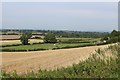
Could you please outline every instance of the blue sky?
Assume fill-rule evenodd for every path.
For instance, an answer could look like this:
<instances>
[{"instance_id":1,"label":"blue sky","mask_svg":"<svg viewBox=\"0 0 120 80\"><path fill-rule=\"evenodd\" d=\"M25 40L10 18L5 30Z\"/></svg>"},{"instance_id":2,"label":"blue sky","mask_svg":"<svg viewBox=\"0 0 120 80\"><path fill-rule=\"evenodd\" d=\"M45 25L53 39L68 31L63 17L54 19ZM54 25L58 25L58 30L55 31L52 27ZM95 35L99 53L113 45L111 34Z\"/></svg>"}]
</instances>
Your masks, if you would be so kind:
<instances>
[{"instance_id":1,"label":"blue sky","mask_svg":"<svg viewBox=\"0 0 120 80\"><path fill-rule=\"evenodd\" d=\"M111 31L118 28L118 7L117 2L4 2L2 8L2 20L3 24L2 28L5 29L36 29L57 30L65 30L84 31Z\"/></svg>"}]
</instances>

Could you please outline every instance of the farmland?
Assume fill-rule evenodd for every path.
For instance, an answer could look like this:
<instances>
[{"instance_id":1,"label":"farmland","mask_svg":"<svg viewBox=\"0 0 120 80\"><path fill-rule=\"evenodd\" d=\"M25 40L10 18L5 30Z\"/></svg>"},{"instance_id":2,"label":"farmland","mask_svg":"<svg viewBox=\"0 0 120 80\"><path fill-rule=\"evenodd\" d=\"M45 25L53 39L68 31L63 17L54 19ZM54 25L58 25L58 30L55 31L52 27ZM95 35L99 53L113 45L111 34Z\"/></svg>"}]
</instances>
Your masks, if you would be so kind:
<instances>
[{"instance_id":1,"label":"farmland","mask_svg":"<svg viewBox=\"0 0 120 80\"><path fill-rule=\"evenodd\" d=\"M0 40L15 40L20 38L20 35L2 35L1 37L0 35Z\"/></svg>"},{"instance_id":2,"label":"farmland","mask_svg":"<svg viewBox=\"0 0 120 80\"><path fill-rule=\"evenodd\" d=\"M86 42L90 43L91 42L95 42L101 39L99 38L56 38L59 40L63 41L74 40L72 39L77 40L80 42L84 42L82 43ZM19 40L1 40L0 43L1 41L2 45L8 45L17 44L21 44L21 41ZM29 39L30 43L30 44L35 43L43 42L43 40L41 39ZM8 35L7 35L8 37L10 36Z\"/></svg>"},{"instance_id":3,"label":"farmland","mask_svg":"<svg viewBox=\"0 0 120 80\"><path fill-rule=\"evenodd\" d=\"M21 41L19 40L1 40L0 43L2 43L1 46L4 45L10 45L17 44L21 44ZM43 40L39 39L31 39L29 40L30 44L35 43L43 42Z\"/></svg>"},{"instance_id":4,"label":"farmland","mask_svg":"<svg viewBox=\"0 0 120 80\"><path fill-rule=\"evenodd\" d=\"M45 50L60 49L67 48L82 47L88 46L92 46L95 44L93 43L70 43L72 44L68 43L59 43L55 44L49 43L42 43L42 40L33 40L33 43L32 40L30 40L31 45L22 45L21 44L19 40L19 42L17 41L14 42L14 41L10 43L9 40L7 44L7 42L2 44L5 44L1 46L5 46L7 47L2 47L2 51L30 51ZM16 46L13 45L18 45L16 44L20 44L20 45ZM10 45L12 46L9 46Z\"/></svg>"},{"instance_id":5,"label":"farmland","mask_svg":"<svg viewBox=\"0 0 120 80\"><path fill-rule=\"evenodd\" d=\"M89 1L69 1L69 0L52 2L47 0L41 2L33 0L24 0L24 3L22 0L18 0L18 2L8 0L2 1L1 6L1 18L0 40L0 79L5 80L37 80L35 79L42 80L42 79L47 80L77 80L120 80L120 23L119 17L118 15L120 11L120 2L106 2L108 1L103 2L98 0L97 2Z\"/></svg>"},{"instance_id":6,"label":"farmland","mask_svg":"<svg viewBox=\"0 0 120 80\"><path fill-rule=\"evenodd\" d=\"M87 46L91 46L95 45L94 42L100 41L100 38L58 38L56 39L60 42L55 44L53 43L45 43L44 44L43 39L29 39L29 41L30 45L22 45L21 41L19 40L3 40L1 41L2 45L0 46L4 46L2 48L2 51L7 51L7 52L11 51L9 52L14 51L31 51L46 50L61 49L68 48L83 47ZM7 36L9 36L8 34ZM72 42L73 41L75 42Z\"/></svg>"},{"instance_id":7,"label":"farmland","mask_svg":"<svg viewBox=\"0 0 120 80\"><path fill-rule=\"evenodd\" d=\"M29 64L31 64L31 61L35 62L37 62L33 64L36 65L34 64L38 65L36 66L41 65L42 68L44 69L46 66L46 69L52 68L56 67L56 68L62 65L65 66L63 65L68 65L65 63L67 63L70 65L75 62L75 63L79 62L79 59L83 60L87 58L91 53L92 55L92 51L93 53L95 49L100 48L104 48L108 46L107 45L103 46L95 46L91 47L77 48L73 49L75 48L69 49L56 50L40 51L32 51L25 53L27 52L3 52L3 64L7 64L5 66L7 67L8 66L9 68L10 64L12 68L12 65L14 70L15 68L15 66L11 64L14 64L15 62L16 66L22 63L21 67L22 66L26 66L24 65L26 64L31 66L28 67L32 67L33 66ZM23 72L25 69L25 67L24 68L20 68L17 70L21 69L24 69ZM33 67L34 69L37 67ZM8 70L10 69L5 68ZM69 64L68 62L70 60ZM50 65L51 63L51 67Z\"/></svg>"},{"instance_id":8,"label":"farmland","mask_svg":"<svg viewBox=\"0 0 120 80\"><path fill-rule=\"evenodd\" d=\"M15 39L4 39L0 42L2 43L0 46L1 46L0 51L2 51L2 54L0 54L2 57L2 66L2 77L30 77L35 78L33 77L42 78L64 78L62 77L69 78L79 78L79 77L83 78L88 77L88 78L93 77L111 77L115 78L118 77L117 71L116 73L115 71L119 68L116 66L113 69L113 65L119 65L116 62L117 59L116 54L118 54L117 51L119 47L118 46L117 42L112 42L108 40L108 44L107 42L103 42L104 40L105 39L102 40L103 37L81 37L61 37L55 36L56 40L56 42L54 43L49 42L45 42L45 38L43 37L37 37L39 36L28 39L28 43L30 44L25 45L21 42L20 38L16 39L14 36ZM109 62L109 64L102 60L103 59L110 59ZM97 59L98 56L102 56L104 58L98 59L100 58ZM104 70L102 69L106 69L104 72L99 70ZM9 35L5 35L9 38L10 34ZM92 67L92 65L96 66L97 67ZM101 75L103 73L105 74L103 75ZM39 34L42 36L44 35ZM112 73L113 71L114 73L114 74ZM61 74L62 72L63 74L63 75ZM107 74L104 73L109 73Z\"/></svg>"},{"instance_id":9,"label":"farmland","mask_svg":"<svg viewBox=\"0 0 120 80\"><path fill-rule=\"evenodd\" d=\"M81 43L83 44L55 44L57 45L51 44L40 44L28 45L24 45L26 46L22 45L18 46L4 47L2 48L3 52L5 50L11 49L9 50L13 51L11 50L15 51L13 50L18 51L16 50L20 51L18 50L23 51L27 51L28 50L29 51L34 50L38 50L36 49L40 50L38 49L43 50L41 49L46 50L50 50L51 48L51 50L56 48L61 49L59 48L70 47L74 47L78 46L87 45L86 43Z\"/></svg>"},{"instance_id":10,"label":"farmland","mask_svg":"<svg viewBox=\"0 0 120 80\"><path fill-rule=\"evenodd\" d=\"M10 54L9 52L5 52L3 55L3 70L2 75L3 77L7 77L20 78L18 77L25 78L64 78L93 78L91 77L101 78L105 77L110 78L114 78L114 79L118 78L118 62L116 61L120 60L118 58L118 54L117 50L120 50L118 45L108 45L110 46L105 45L103 46L97 46L81 48L72 49L64 50L47 51L37 52L30 52L26 53L24 52L13 52ZM94 52L95 48L97 50ZM5 73L7 72L11 72L9 73ZM5 70L6 72L4 72ZM72 65L73 64L75 65ZM14 71L15 70L17 71Z\"/></svg>"}]
</instances>

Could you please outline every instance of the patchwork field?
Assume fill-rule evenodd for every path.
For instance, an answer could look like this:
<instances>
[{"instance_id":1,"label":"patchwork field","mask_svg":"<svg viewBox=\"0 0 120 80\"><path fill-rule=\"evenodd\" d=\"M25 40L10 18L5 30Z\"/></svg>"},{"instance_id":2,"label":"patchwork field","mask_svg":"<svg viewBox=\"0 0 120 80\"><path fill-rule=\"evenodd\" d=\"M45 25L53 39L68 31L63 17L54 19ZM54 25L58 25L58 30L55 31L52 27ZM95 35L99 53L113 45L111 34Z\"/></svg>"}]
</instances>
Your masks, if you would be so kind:
<instances>
[{"instance_id":1,"label":"patchwork field","mask_svg":"<svg viewBox=\"0 0 120 80\"><path fill-rule=\"evenodd\" d=\"M50 69L54 69L64 67L70 66L74 63L78 64L80 60L84 60L88 58L90 55L90 54L94 53L95 50L99 48L104 48L108 46L109 45L103 45L101 46L94 46L86 47L76 48L55 50L40 51L22 52L3 52L2 55L2 60L3 64L2 69L8 72L10 72L16 70L18 74L19 73L22 73L33 70L34 71L36 71L40 69L45 69L49 70Z\"/></svg>"},{"instance_id":2,"label":"patchwork field","mask_svg":"<svg viewBox=\"0 0 120 80\"><path fill-rule=\"evenodd\" d=\"M118 69L118 55L119 47L117 43L115 41L116 37L110 40L105 41L102 37L94 38L96 37L86 37L82 38L78 37L74 38L75 37L56 37L56 42L53 42L55 37L56 36L52 35L53 37L51 38L49 34L49 40L47 37L41 38L43 37L37 37L33 36L33 37L28 39L28 43L27 44L21 43L22 42L14 37L14 39L2 39L2 41L0 41L1 45L0 52L3 52L1 53L0 54L0 66L2 73L1 71L2 76L1 77L7 78L5 77L10 77L23 78L21 77L30 78L34 78L32 77L41 78L71 78L82 78L101 77L114 77L114 78L118 77L118 73L117 75ZM113 44L117 44L113 46L109 46ZM25 37L23 37L22 40L24 41ZM113 43L112 41L113 39Z\"/></svg>"},{"instance_id":3,"label":"patchwork field","mask_svg":"<svg viewBox=\"0 0 120 80\"><path fill-rule=\"evenodd\" d=\"M44 43L42 39L29 39L29 43L32 45L22 45L21 41L19 40L4 40L0 41L2 44L0 46L2 46L2 49L0 49L4 52L18 52L29 51L33 51L46 50L61 49L67 48L71 48L82 47L95 45L95 43L93 43L101 40L98 38L57 38L58 42L58 43L53 44L55 43Z\"/></svg>"},{"instance_id":4,"label":"patchwork field","mask_svg":"<svg viewBox=\"0 0 120 80\"><path fill-rule=\"evenodd\" d=\"M0 45L8 45L17 44L21 44L21 41L19 40L1 40L0 43L3 43ZM36 43L43 42L43 40L39 39L29 39L29 41L32 45L32 43Z\"/></svg>"}]
</instances>

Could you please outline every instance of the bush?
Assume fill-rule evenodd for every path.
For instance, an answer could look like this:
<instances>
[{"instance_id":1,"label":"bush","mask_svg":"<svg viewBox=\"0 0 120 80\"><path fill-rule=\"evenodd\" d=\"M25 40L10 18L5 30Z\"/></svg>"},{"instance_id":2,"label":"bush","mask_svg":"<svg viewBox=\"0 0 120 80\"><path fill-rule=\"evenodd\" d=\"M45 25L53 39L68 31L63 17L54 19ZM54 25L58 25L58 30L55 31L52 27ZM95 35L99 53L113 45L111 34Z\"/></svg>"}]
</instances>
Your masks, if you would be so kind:
<instances>
[{"instance_id":1,"label":"bush","mask_svg":"<svg viewBox=\"0 0 120 80\"><path fill-rule=\"evenodd\" d=\"M22 50L16 49L3 49L0 51L5 52L22 52L33 51L46 50L48 49L37 48L39 49L20 49Z\"/></svg>"},{"instance_id":2,"label":"bush","mask_svg":"<svg viewBox=\"0 0 120 80\"><path fill-rule=\"evenodd\" d=\"M113 43L120 42L120 31L113 30L110 35L106 36L100 40L103 40L101 41L106 40L107 42L108 43Z\"/></svg>"}]
</instances>

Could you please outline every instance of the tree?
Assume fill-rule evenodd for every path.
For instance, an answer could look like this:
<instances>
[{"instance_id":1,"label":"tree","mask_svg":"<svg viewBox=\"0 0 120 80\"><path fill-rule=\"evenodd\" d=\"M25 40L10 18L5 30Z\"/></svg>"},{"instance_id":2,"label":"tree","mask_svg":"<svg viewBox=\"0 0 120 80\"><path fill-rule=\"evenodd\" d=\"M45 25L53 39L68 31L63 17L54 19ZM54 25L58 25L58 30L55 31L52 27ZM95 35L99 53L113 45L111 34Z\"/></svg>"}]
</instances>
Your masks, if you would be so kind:
<instances>
[{"instance_id":1,"label":"tree","mask_svg":"<svg viewBox=\"0 0 120 80\"><path fill-rule=\"evenodd\" d=\"M119 35L118 31L114 30L111 32L111 35L112 37L119 36Z\"/></svg>"},{"instance_id":2,"label":"tree","mask_svg":"<svg viewBox=\"0 0 120 80\"><path fill-rule=\"evenodd\" d=\"M28 44L28 39L31 38L32 34L31 32L24 32L20 38L21 41L23 45L28 45L29 43Z\"/></svg>"},{"instance_id":3,"label":"tree","mask_svg":"<svg viewBox=\"0 0 120 80\"><path fill-rule=\"evenodd\" d=\"M47 34L46 34L44 38L44 42L49 43L56 43L57 41L57 40L54 34L49 33Z\"/></svg>"},{"instance_id":4,"label":"tree","mask_svg":"<svg viewBox=\"0 0 120 80\"><path fill-rule=\"evenodd\" d=\"M107 40L108 43L113 43L120 42L120 31L113 30L110 34L110 35L103 38L101 39L103 40Z\"/></svg>"}]
</instances>

